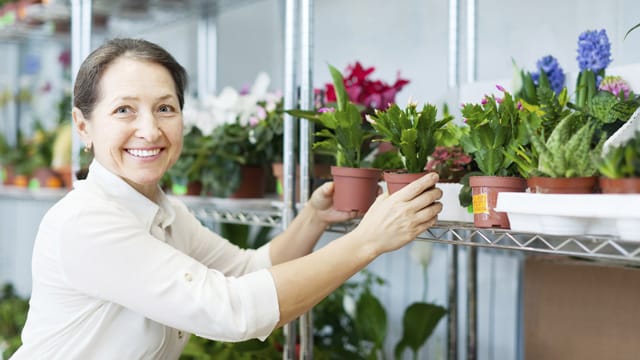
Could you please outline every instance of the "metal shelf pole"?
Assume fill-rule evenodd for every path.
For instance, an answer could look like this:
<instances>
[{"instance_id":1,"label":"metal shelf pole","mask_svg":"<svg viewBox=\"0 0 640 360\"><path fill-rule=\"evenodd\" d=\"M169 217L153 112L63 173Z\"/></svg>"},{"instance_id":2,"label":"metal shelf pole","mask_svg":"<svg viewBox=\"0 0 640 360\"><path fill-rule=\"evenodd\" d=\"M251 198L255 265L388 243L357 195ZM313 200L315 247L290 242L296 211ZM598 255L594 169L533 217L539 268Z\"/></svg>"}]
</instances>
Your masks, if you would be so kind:
<instances>
[{"instance_id":1,"label":"metal shelf pole","mask_svg":"<svg viewBox=\"0 0 640 360\"><path fill-rule=\"evenodd\" d=\"M291 109L296 108L298 104L297 83L297 79L295 74L296 66L296 18L298 3L296 0L285 0L285 36L284 43L285 47L284 62L284 109ZM284 174L283 185L283 219L282 223L283 229L287 228L294 218L296 210L295 189L295 161L294 146L295 126L293 117L285 113L284 116L284 138L283 161ZM287 360L296 358L296 321L292 321L284 326L285 340L285 344L283 354L283 359Z\"/></svg>"},{"instance_id":2,"label":"metal shelf pole","mask_svg":"<svg viewBox=\"0 0 640 360\"><path fill-rule=\"evenodd\" d=\"M312 25L313 17L313 8L314 4L313 0L302 0L300 6L300 57L301 65L300 72L301 76L300 87L300 105L301 109L312 110L314 106L313 99L312 70L312 58L313 48L312 41L313 29ZM299 180L300 196L300 202L305 203L308 199L310 195L310 165L312 165L312 157L310 151L310 142L312 127L309 121L304 119L300 119L300 139L299 143L300 151L300 176ZM300 330L300 345L301 350L300 359L305 360L313 359L313 311L311 310L301 316L299 324Z\"/></svg>"}]
</instances>

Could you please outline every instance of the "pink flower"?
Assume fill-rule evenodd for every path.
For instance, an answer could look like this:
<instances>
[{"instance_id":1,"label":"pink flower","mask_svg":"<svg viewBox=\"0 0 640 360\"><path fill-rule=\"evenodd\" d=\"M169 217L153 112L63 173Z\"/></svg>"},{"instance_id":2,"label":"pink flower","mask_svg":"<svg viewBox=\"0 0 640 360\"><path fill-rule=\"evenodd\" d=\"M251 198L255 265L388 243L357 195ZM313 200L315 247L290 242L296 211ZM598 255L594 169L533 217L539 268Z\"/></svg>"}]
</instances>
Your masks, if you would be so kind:
<instances>
[{"instance_id":1,"label":"pink flower","mask_svg":"<svg viewBox=\"0 0 640 360\"><path fill-rule=\"evenodd\" d=\"M623 99L627 100L631 93L631 88L629 84L622 77L618 76L606 76L601 82L599 86L599 90L609 92L616 96L623 95Z\"/></svg>"},{"instance_id":2,"label":"pink flower","mask_svg":"<svg viewBox=\"0 0 640 360\"><path fill-rule=\"evenodd\" d=\"M498 104L502 104L504 100L503 98L497 98L495 99Z\"/></svg>"},{"instance_id":3,"label":"pink flower","mask_svg":"<svg viewBox=\"0 0 640 360\"><path fill-rule=\"evenodd\" d=\"M255 127L260 121L256 116L250 116L248 120L249 124L251 127Z\"/></svg>"},{"instance_id":4,"label":"pink flower","mask_svg":"<svg viewBox=\"0 0 640 360\"><path fill-rule=\"evenodd\" d=\"M335 112L335 109L330 107L321 107L323 108L319 108L318 111L320 113L331 112Z\"/></svg>"},{"instance_id":5,"label":"pink flower","mask_svg":"<svg viewBox=\"0 0 640 360\"><path fill-rule=\"evenodd\" d=\"M516 106L518 110L522 110L523 108L523 106L521 102L522 101L518 101L517 105Z\"/></svg>"},{"instance_id":6,"label":"pink flower","mask_svg":"<svg viewBox=\"0 0 640 360\"><path fill-rule=\"evenodd\" d=\"M500 91L504 93L505 92L506 92L505 88L500 85L496 85L496 88Z\"/></svg>"},{"instance_id":7,"label":"pink flower","mask_svg":"<svg viewBox=\"0 0 640 360\"><path fill-rule=\"evenodd\" d=\"M481 105L486 105L488 103L488 99L486 95L485 97L483 97L481 101Z\"/></svg>"}]
</instances>

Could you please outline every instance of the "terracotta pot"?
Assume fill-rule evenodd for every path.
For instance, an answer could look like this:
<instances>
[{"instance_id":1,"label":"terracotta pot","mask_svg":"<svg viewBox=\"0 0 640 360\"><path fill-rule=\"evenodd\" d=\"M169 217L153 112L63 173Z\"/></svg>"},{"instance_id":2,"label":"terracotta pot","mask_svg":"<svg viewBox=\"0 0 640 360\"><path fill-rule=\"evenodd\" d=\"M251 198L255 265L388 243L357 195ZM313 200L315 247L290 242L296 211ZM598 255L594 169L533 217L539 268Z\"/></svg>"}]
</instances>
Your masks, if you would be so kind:
<instances>
[{"instance_id":1,"label":"terracotta pot","mask_svg":"<svg viewBox=\"0 0 640 360\"><path fill-rule=\"evenodd\" d=\"M16 174L12 179L12 184L17 187L23 188L27 188L29 182L29 178L27 175L21 174Z\"/></svg>"},{"instance_id":2,"label":"terracotta pot","mask_svg":"<svg viewBox=\"0 0 640 360\"><path fill-rule=\"evenodd\" d=\"M531 192L550 194L585 194L594 193L597 183L597 177L594 176L590 177L559 178L543 177L531 177L526 181Z\"/></svg>"},{"instance_id":3,"label":"terracotta pot","mask_svg":"<svg viewBox=\"0 0 640 360\"><path fill-rule=\"evenodd\" d=\"M331 172L330 165L324 164L314 164L313 171L313 176L312 183L310 188L311 192L316 189L318 185L322 183L326 180L331 178ZM283 163L272 163L272 171L275 178L276 176L276 191L281 199L283 196L283 188L284 180L283 167ZM296 170L296 201L299 201L300 197L300 193L299 180L300 167L301 166L297 165Z\"/></svg>"},{"instance_id":4,"label":"terracotta pot","mask_svg":"<svg viewBox=\"0 0 640 360\"><path fill-rule=\"evenodd\" d=\"M62 180L63 184L63 186L69 189L71 189L73 184L72 173L72 169L70 165L66 165L68 166L59 167L54 169L55 172L59 175Z\"/></svg>"},{"instance_id":5,"label":"terracotta pot","mask_svg":"<svg viewBox=\"0 0 640 360\"><path fill-rule=\"evenodd\" d=\"M335 185L333 197L333 207L338 210L343 211L355 211L360 214L364 214L375 200L378 193L378 182L382 172L378 169L368 168L353 168L332 166L331 171Z\"/></svg>"},{"instance_id":6,"label":"terracotta pot","mask_svg":"<svg viewBox=\"0 0 640 360\"><path fill-rule=\"evenodd\" d=\"M263 198L266 191L266 171L264 167L258 166L243 166L241 169L241 177L239 186L234 193L229 196L229 198L239 199L250 198Z\"/></svg>"},{"instance_id":7,"label":"terracotta pot","mask_svg":"<svg viewBox=\"0 0 640 360\"><path fill-rule=\"evenodd\" d=\"M33 173L29 182L29 188L33 189L44 188L59 188L63 187L63 181L60 175L52 169L48 168L38 168Z\"/></svg>"},{"instance_id":8,"label":"terracotta pot","mask_svg":"<svg viewBox=\"0 0 640 360\"><path fill-rule=\"evenodd\" d=\"M628 178L613 179L602 177L599 178L599 183L602 193L616 194L625 193L640 193L640 177Z\"/></svg>"},{"instance_id":9,"label":"terracotta pot","mask_svg":"<svg viewBox=\"0 0 640 360\"><path fill-rule=\"evenodd\" d=\"M511 227L506 213L495 211L498 193L503 192L524 192L527 185L526 179L515 177L491 176L470 176L469 181L472 190L474 221L474 226L483 228L496 227L507 229Z\"/></svg>"},{"instance_id":10,"label":"terracotta pot","mask_svg":"<svg viewBox=\"0 0 640 360\"><path fill-rule=\"evenodd\" d=\"M429 172L425 171L420 173L406 173L390 171L384 171L383 174L383 178L387 185L388 191L390 195L403 188L403 187L427 174Z\"/></svg>"},{"instance_id":11,"label":"terracotta pot","mask_svg":"<svg viewBox=\"0 0 640 360\"><path fill-rule=\"evenodd\" d=\"M14 178L15 174L13 166L7 166L9 165L1 167L0 170L0 179L4 185L12 185L13 183Z\"/></svg>"}]
</instances>

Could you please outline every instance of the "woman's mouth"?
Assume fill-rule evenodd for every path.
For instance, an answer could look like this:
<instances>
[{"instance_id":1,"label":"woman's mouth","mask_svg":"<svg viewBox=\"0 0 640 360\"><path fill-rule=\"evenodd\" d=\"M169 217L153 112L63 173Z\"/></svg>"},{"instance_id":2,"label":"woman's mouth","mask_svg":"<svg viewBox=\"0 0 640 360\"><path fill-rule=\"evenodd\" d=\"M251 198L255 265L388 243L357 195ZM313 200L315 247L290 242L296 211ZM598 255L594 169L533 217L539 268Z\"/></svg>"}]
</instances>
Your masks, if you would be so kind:
<instances>
[{"instance_id":1,"label":"woman's mouth","mask_svg":"<svg viewBox=\"0 0 640 360\"><path fill-rule=\"evenodd\" d=\"M157 155L161 152L162 148L155 148L153 149L125 149L126 152L131 155L135 157L142 158L148 158L153 157Z\"/></svg>"}]
</instances>

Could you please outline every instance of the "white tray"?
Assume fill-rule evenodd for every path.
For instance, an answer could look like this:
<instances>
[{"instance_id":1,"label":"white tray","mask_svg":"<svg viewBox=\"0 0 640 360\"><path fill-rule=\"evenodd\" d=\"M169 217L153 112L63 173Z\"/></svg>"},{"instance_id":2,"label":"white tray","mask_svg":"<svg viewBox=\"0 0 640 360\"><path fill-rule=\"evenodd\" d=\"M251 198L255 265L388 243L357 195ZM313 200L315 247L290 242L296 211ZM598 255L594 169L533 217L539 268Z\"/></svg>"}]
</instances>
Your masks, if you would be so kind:
<instances>
[{"instance_id":1,"label":"white tray","mask_svg":"<svg viewBox=\"0 0 640 360\"><path fill-rule=\"evenodd\" d=\"M511 230L515 231L559 235L603 235L618 236L623 240L640 241L640 194L557 194L513 193L505 192L498 195L496 211L506 212L509 218Z\"/></svg>"}]
</instances>

